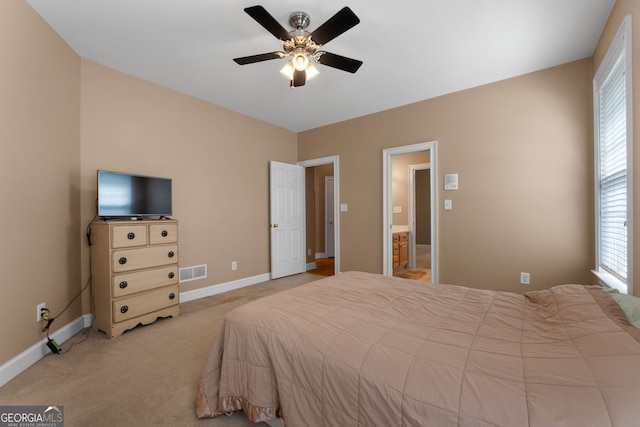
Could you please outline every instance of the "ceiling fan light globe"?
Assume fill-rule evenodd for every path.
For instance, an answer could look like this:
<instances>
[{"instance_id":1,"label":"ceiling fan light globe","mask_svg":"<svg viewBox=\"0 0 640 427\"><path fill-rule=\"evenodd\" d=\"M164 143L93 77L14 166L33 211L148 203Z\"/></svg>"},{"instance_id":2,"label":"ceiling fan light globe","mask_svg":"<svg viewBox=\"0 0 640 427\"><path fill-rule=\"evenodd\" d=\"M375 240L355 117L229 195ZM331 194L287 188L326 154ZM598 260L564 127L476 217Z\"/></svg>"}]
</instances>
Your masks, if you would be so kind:
<instances>
[{"instance_id":1,"label":"ceiling fan light globe","mask_svg":"<svg viewBox=\"0 0 640 427\"><path fill-rule=\"evenodd\" d=\"M309 63L309 61L306 55L302 53L298 53L294 55L292 62L293 62L293 66L296 70L301 71L306 69Z\"/></svg>"},{"instance_id":2,"label":"ceiling fan light globe","mask_svg":"<svg viewBox=\"0 0 640 427\"><path fill-rule=\"evenodd\" d=\"M284 67L279 72L290 80L293 80L294 67L292 63L293 62L287 62Z\"/></svg>"},{"instance_id":3,"label":"ceiling fan light globe","mask_svg":"<svg viewBox=\"0 0 640 427\"><path fill-rule=\"evenodd\" d=\"M306 69L306 79L308 80L318 75L320 73L319 72L315 66L311 63L309 63Z\"/></svg>"}]
</instances>

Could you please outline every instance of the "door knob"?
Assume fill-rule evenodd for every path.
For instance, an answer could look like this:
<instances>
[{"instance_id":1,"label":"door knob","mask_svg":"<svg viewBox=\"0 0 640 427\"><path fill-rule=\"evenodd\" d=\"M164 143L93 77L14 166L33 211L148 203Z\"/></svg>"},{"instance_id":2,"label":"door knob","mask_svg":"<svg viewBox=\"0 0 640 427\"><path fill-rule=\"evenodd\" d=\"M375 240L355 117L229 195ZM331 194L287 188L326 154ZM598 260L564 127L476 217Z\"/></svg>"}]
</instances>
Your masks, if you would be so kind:
<instances>
[{"instance_id":1,"label":"door knob","mask_svg":"<svg viewBox=\"0 0 640 427\"><path fill-rule=\"evenodd\" d=\"M273 224L273 228L278 228L278 224Z\"/></svg>"}]
</instances>

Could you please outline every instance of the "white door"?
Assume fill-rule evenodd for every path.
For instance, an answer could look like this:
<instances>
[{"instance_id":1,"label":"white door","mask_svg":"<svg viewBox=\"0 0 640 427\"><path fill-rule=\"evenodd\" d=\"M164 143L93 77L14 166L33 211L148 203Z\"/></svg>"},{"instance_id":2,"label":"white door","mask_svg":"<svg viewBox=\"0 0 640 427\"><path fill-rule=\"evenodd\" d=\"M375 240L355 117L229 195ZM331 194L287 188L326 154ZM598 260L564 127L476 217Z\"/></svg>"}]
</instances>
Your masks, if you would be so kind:
<instances>
[{"instance_id":1,"label":"white door","mask_svg":"<svg viewBox=\"0 0 640 427\"><path fill-rule=\"evenodd\" d=\"M304 168L300 166L271 161L270 166L270 229L271 251L271 279L297 274L305 271L305 225Z\"/></svg>"},{"instance_id":2,"label":"white door","mask_svg":"<svg viewBox=\"0 0 640 427\"><path fill-rule=\"evenodd\" d=\"M335 256L335 252L334 247L335 247L334 236L334 176L325 177L325 253L327 257L331 258Z\"/></svg>"}]
</instances>

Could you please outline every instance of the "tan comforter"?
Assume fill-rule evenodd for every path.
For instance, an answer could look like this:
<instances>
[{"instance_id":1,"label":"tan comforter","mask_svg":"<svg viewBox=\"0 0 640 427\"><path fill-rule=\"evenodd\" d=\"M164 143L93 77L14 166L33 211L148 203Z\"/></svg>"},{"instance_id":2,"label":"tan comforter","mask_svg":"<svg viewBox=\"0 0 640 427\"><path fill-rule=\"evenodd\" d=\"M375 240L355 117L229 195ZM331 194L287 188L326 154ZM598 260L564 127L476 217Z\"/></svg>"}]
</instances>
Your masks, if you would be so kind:
<instances>
[{"instance_id":1,"label":"tan comforter","mask_svg":"<svg viewBox=\"0 0 640 427\"><path fill-rule=\"evenodd\" d=\"M581 426L640 426L640 333L628 323L614 301L596 286L564 285L523 295L420 282L365 273L351 272L307 284L245 305L230 312L218 334L200 383L197 399L197 417L212 417L228 411L244 410L252 422L282 417L287 427L338 426Z\"/></svg>"}]
</instances>

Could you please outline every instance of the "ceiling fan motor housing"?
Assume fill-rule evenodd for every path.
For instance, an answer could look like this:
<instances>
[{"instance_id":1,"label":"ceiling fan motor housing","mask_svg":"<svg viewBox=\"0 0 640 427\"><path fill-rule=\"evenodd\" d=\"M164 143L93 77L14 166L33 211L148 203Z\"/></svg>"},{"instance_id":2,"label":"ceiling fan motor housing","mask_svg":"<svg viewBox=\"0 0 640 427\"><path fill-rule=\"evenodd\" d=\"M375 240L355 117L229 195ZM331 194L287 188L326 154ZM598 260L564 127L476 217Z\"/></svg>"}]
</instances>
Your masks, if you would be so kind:
<instances>
[{"instance_id":1,"label":"ceiling fan motor housing","mask_svg":"<svg viewBox=\"0 0 640 427\"><path fill-rule=\"evenodd\" d=\"M289 16L289 22L292 27L297 30L303 30L309 26L310 22L310 18L308 14L304 12L298 11L300 12L295 12Z\"/></svg>"}]
</instances>

